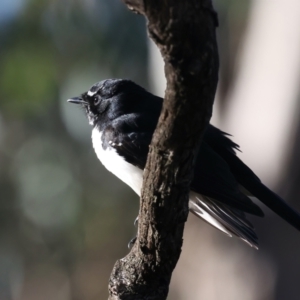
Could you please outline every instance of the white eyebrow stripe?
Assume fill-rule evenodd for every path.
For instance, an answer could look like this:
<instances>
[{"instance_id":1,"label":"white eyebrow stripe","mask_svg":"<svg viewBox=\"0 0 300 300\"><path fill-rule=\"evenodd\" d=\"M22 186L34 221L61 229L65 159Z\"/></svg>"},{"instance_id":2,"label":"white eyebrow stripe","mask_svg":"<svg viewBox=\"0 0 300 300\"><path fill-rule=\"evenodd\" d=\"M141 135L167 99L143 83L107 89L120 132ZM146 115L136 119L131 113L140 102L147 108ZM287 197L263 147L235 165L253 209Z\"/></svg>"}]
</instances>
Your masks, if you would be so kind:
<instances>
[{"instance_id":1,"label":"white eyebrow stripe","mask_svg":"<svg viewBox=\"0 0 300 300\"><path fill-rule=\"evenodd\" d=\"M96 94L96 90L95 92L89 91L88 91L87 95L90 96L94 96L92 95Z\"/></svg>"}]
</instances>

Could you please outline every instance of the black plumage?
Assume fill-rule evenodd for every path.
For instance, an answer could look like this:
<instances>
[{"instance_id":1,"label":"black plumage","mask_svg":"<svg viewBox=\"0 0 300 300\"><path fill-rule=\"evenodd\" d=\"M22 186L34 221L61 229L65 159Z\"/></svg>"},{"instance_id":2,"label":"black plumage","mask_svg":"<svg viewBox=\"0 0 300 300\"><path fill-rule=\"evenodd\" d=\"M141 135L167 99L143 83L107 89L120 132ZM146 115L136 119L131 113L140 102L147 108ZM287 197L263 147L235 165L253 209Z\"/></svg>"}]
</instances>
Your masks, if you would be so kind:
<instances>
[{"instance_id":1,"label":"black plumage","mask_svg":"<svg viewBox=\"0 0 300 300\"><path fill-rule=\"evenodd\" d=\"M209 125L203 136L203 140L196 159L193 178L190 189L190 200L189 205L190 211L207 222L229 235L236 235L253 247L258 248L258 241L252 225L246 218L245 212L260 217L264 215L262 211L248 196L253 195L284 219L300 231L300 216L277 195L266 187L259 179L236 155L239 146L230 140L227 134L213 126ZM93 127L93 144L98 157L105 166L109 170L130 186L139 194L142 181L142 171L145 166L150 143L161 111L163 99L153 95L141 87L129 80L115 79L108 79L95 84L90 90L79 97L69 99L68 101L80 104L84 107L90 123Z\"/></svg>"}]
</instances>

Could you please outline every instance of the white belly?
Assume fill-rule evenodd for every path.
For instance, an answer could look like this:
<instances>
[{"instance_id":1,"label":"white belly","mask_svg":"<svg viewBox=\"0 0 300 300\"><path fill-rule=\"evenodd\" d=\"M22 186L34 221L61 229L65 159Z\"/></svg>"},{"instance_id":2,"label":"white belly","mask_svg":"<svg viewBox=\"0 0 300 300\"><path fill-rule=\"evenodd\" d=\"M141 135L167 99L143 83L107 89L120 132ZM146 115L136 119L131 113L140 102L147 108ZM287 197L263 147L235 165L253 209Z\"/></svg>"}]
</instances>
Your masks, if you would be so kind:
<instances>
[{"instance_id":1,"label":"white belly","mask_svg":"<svg viewBox=\"0 0 300 300\"><path fill-rule=\"evenodd\" d=\"M101 137L102 133L98 129L94 128L92 132L92 139L93 147L95 151L98 158L105 167L117 177L128 185L140 196L142 184L143 176L143 171L140 169L127 162L126 162L124 158L118 155L115 149L109 146L104 150L102 146L102 142Z\"/></svg>"}]
</instances>

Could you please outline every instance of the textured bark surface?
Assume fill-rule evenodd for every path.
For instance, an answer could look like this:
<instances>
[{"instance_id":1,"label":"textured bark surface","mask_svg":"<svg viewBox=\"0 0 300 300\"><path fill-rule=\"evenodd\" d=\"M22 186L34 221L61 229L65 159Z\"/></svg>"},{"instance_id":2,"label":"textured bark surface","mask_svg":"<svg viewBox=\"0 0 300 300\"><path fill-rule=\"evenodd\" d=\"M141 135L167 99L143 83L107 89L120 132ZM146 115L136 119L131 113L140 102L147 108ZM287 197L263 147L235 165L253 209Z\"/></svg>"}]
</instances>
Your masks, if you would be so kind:
<instances>
[{"instance_id":1,"label":"textured bark surface","mask_svg":"<svg viewBox=\"0 0 300 300\"><path fill-rule=\"evenodd\" d=\"M144 175L144 181L139 215L138 236L136 243L126 257L116 262L109 281L109 299L166 299L172 273L181 253L183 231L188 212L188 200L189 186L192 176L193 161L199 145L203 131L210 120L218 77L218 54L216 42L215 29L217 25L217 18L210 0L123 0L130 9L145 15L148 21L148 28L149 34L159 48L164 59L167 84L163 108L150 148Z\"/></svg>"}]
</instances>

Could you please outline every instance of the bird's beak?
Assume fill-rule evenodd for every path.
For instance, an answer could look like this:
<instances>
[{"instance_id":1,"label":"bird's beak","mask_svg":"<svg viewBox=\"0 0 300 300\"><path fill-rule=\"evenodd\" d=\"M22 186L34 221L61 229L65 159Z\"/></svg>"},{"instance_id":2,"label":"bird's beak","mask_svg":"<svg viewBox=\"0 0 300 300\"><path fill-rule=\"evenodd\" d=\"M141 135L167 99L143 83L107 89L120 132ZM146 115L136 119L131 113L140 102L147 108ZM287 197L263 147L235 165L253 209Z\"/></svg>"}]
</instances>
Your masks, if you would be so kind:
<instances>
[{"instance_id":1,"label":"bird's beak","mask_svg":"<svg viewBox=\"0 0 300 300\"><path fill-rule=\"evenodd\" d=\"M81 98L79 97L74 97L69 99L68 98L67 102L78 104L82 104L87 105L88 103Z\"/></svg>"}]
</instances>

